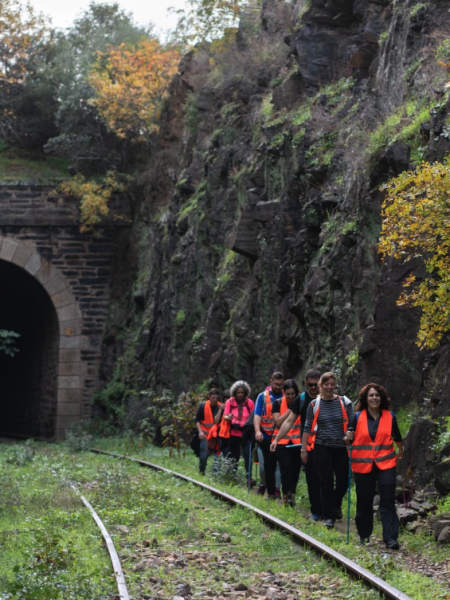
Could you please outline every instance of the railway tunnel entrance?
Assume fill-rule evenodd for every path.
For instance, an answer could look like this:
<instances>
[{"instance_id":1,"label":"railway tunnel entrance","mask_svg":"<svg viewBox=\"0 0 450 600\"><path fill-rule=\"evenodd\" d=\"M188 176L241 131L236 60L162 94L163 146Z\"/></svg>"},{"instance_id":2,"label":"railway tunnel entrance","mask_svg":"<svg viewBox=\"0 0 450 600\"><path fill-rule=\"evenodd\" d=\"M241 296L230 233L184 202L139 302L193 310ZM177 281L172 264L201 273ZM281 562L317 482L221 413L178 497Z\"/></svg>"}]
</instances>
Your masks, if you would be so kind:
<instances>
[{"instance_id":1,"label":"railway tunnel entrance","mask_svg":"<svg viewBox=\"0 0 450 600\"><path fill-rule=\"evenodd\" d=\"M0 259L0 280L1 284L0 303L0 329L13 330L21 335L16 344L20 351L12 358L0 352L0 435L20 436L42 438L52 438L55 433L57 402L59 337L58 317L54 306L46 290L32 275L22 268L10 262Z\"/></svg>"}]
</instances>

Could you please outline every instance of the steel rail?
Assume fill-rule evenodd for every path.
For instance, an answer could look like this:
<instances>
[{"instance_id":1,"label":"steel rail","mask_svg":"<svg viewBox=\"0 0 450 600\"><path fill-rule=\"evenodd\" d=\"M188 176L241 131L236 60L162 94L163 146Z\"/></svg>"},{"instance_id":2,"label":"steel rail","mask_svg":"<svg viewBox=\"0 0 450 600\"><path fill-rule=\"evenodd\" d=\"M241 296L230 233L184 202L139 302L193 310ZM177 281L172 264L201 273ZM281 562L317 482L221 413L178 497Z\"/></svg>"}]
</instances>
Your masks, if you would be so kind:
<instances>
[{"instance_id":1,"label":"steel rail","mask_svg":"<svg viewBox=\"0 0 450 600\"><path fill-rule=\"evenodd\" d=\"M71 482L70 486L79 496L84 505L90 512L101 532L105 542L113 567L117 585L120 600L130 600L130 598L120 560L112 539L110 535L96 511L89 502L79 491L75 485ZM53 474L57 475L57 473L52 469Z\"/></svg>"},{"instance_id":2,"label":"steel rail","mask_svg":"<svg viewBox=\"0 0 450 600\"><path fill-rule=\"evenodd\" d=\"M289 533L298 541L311 548L320 555L344 568L352 576L363 581L371 587L377 589L384 597L396 600L412 600L409 596L338 552L291 525L227 493L192 478L147 461L124 455L94 448L90 448L91 452L129 460L150 468L161 471L193 484L210 492L217 497L230 503L247 509L258 515L263 520L273 526Z\"/></svg>"}]
</instances>

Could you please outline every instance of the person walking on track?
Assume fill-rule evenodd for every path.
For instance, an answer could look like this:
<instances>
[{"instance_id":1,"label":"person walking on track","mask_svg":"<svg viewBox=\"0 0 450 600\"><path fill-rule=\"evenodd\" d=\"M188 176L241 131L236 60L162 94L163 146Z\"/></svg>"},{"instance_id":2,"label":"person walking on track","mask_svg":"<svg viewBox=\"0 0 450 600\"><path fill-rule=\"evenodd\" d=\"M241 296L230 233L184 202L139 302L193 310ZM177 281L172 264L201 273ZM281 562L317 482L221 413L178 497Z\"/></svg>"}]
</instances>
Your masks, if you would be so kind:
<instances>
[{"instance_id":1,"label":"person walking on track","mask_svg":"<svg viewBox=\"0 0 450 600\"><path fill-rule=\"evenodd\" d=\"M383 530L383 538L388 549L399 550L398 538L399 522L395 506L396 473L397 457L394 446L394 441L399 449L398 459L403 458L403 447L402 438L394 413L390 411L390 401L384 387L375 383L370 383L362 388L358 396L357 413L350 419L349 428L345 438L345 443L352 446L351 466L355 477L357 501L357 508L355 520L362 545L368 542L373 530L373 501L377 485L380 498L379 507Z\"/></svg>"},{"instance_id":2,"label":"person walking on track","mask_svg":"<svg viewBox=\"0 0 450 600\"><path fill-rule=\"evenodd\" d=\"M308 452L314 450L313 456L319 475L321 501L323 517L327 528L333 528L336 519L342 519L342 501L347 491L349 462L344 437L347 431L349 422L353 415L352 402L345 396L335 395L336 377L332 372L327 372L320 377L319 384L320 395L310 403L307 412L306 421L302 441L302 449L301 453L302 461L306 464L308 460Z\"/></svg>"},{"instance_id":3,"label":"person walking on track","mask_svg":"<svg viewBox=\"0 0 450 600\"><path fill-rule=\"evenodd\" d=\"M295 496L301 468L300 448L301 444L301 426L300 417L299 415L286 434L278 441L278 445L275 451L275 455L281 470L281 479L284 505L295 506ZM290 413L290 409L296 398L299 394L298 386L294 380L290 379L283 384L284 397L279 400L275 400L272 405L272 412L275 426L273 437L275 438L278 433L281 426L288 417Z\"/></svg>"},{"instance_id":4,"label":"person walking on track","mask_svg":"<svg viewBox=\"0 0 450 600\"><path fill-rule=\"evenodd\" d=\"M275 455L270 451L270 447L275 424L272 412L272 403L277 400L282 400L284 396L283 388L284 380L283 372L277 371L272 374L270 381L270 388L259 394L256 401L254 418L255 438L263 452L265 477L268 497L271 499L276 499L275 473L277 465L277 460Z\"/></svg>"},{"instance_id":5,"label":"person walking on track","mask_svg":"<svg viewBox=\"0 0 450 600\"><path fill-rule=\"evenodd\" d=\"M251 389L247 382L241 380L235 382L230 389L230 393L231 397L226 401L223 411L223 422L230 424L228 444L223 450L224 456L234 459L237 467L242 452L244 460L245 468L247 475L247 482L250 483L250 441L242 438L243 428L254 408L254 403L249 397ZM217 423L222 415L218 414L216 418Z\"/></svg>"},{"instance_id":6,"label":"person walking on track","mask_svg":"<svg viewBox=\"0 0 450 600\"><path fill-rule=\"evenodd\" d=\"M210 432L215 423L214 418L219 412L221 408L221 404L219 403L220 393L218 389L212 388L208 395L208 400L200 404L197 410L195 418L195 423L198 433L200 445L199 452L199 470L201 474L205 474L209 452L207 439Z\"/></svg>"}]
</instances>

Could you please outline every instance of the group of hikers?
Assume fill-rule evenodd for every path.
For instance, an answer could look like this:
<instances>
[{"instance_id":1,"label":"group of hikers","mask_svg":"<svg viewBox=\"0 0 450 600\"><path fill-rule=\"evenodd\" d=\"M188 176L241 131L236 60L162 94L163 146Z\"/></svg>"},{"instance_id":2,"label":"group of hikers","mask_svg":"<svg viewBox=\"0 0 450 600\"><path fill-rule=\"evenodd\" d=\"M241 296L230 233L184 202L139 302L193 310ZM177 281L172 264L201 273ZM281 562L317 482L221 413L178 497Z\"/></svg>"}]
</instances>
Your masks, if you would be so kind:
<instances>
[{"instance_id":1,"label":"group of hikers","mask_svg":"<svg viewBox=\"0 0 450 600\"><path fill-rule=\"evenodd\" d=\"M250 399L251 389L246 381L237 381L231 386L228 399L222 403L219 389L210 389L208 400L199 405L195 419L199 442L199 466L201 475L205 473L209 455L228 457L237 466L242 455L249 488L257 484L252 478L251 449L257 448L261 482L256 492L273 500L280 496L280 482L285 505L293 507L302 464L305 472L312 521L323 520L326 527L332 529L336 521L343 518L342 503L349 484L349 462L355 478L357 501L355 522L362 544L367 544L373 531L373 502L376 490L380 497L379 509L383 530L383 539L389 549L398 550L399 521L395 507L396 473L397 460L403 457L402 438L395 415L390 409L390 400L384 387L375 383L366 384L359 392L355 410L350 399L335 393L336 377L332 372L321 373L319 369L308 370L304 382L306 389L302 394L293 378L285 380L283 373L277 371L272 374L269 387L259 394L255 402ZM398 455L395 449L394 441L398 448Z\"/></svg>"}]
</instances>

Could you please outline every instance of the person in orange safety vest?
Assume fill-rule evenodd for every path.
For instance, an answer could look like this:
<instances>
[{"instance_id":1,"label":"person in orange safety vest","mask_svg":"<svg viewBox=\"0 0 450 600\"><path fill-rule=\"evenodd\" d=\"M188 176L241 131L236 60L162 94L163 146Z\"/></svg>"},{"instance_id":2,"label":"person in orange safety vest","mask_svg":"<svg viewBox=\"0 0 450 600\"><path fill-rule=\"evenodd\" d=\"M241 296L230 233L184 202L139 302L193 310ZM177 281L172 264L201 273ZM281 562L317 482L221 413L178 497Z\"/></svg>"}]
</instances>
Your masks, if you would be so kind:
<instances>
[{"instance_id":1,"label":"person in orange safety vest","mask_svg":"<svg viewBox=\"0 0 450 600\"><path fill-rule=\"evenodd\" d=\"M214 418L218 413L221 405L219 404L220 393L218 389L214 388L209 392L207 401L201 403L198 408L195 419L195 424L198 431L200 445L199 470L201 474L205 474L206 467L209 454L208 443L207 439L209 434L215 423Z\"/></svg>"},{"instance_id":2,"label":"person in orange safety vest","mask_svg":"<svg viewBox=\"0 0 450 600\"><path fill-rule=\"evenodd\" d=\"M378 384L370 383L362 388L358 397L357 412L351 420L345 440L346 445L352 445L351 466L355 477L357 500L357 510L355 520L362 545L368 543L373 530L373 501L377 484L380 497L379 509L383 528L383 538L387 548L395 550L399 549L398 539L399 521L395 506L396 473L397 457L394 445L394 441L399 449L398 459L403 458L403 449L402 438L395 415L390 410L390 402L385 388Z\"/></svg>"},{"instance_id":3,"label":"person in orange safety vest","mask_svg":"<svg viewBox=\"0 0 450 600\"><path fill-rule=\"evenodd\" d=\"M299 415L291 426L289 431L279 440L275 451L275 455L280 466L283 497L284 505L294 506L295 502L295 496L301 468L300 450L301 444L301 419ZM290 409L295 399L299 394L299 389L296 383L293 379L287 379L283 386L284 396L279 400L275 400L272 404L272 413L275 425L273 433L273 440L277 436L280 427L288 417Z\"/></svg>"}]
</instances>

